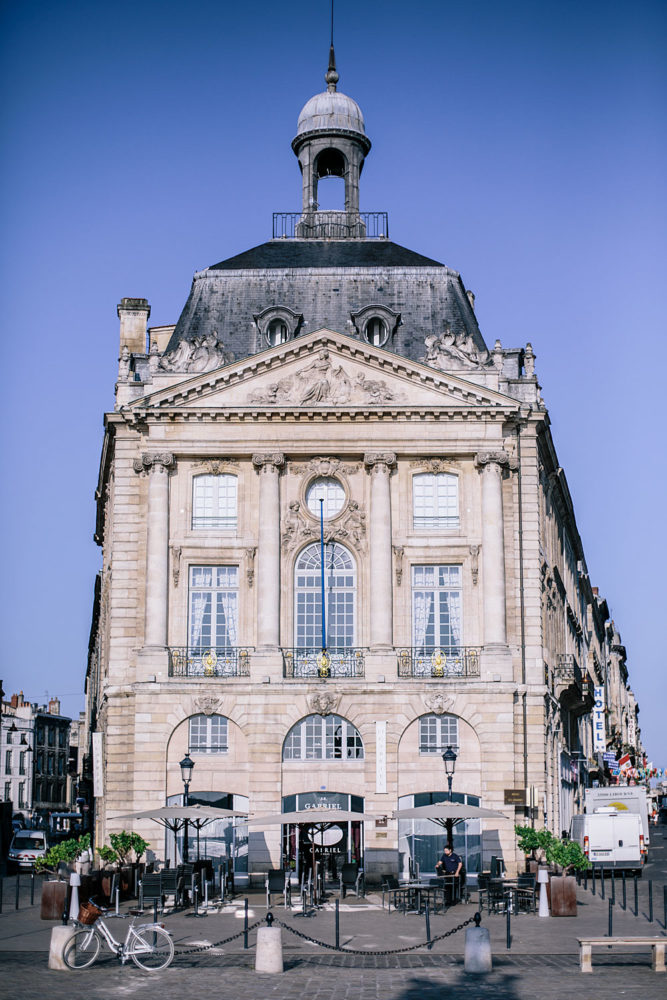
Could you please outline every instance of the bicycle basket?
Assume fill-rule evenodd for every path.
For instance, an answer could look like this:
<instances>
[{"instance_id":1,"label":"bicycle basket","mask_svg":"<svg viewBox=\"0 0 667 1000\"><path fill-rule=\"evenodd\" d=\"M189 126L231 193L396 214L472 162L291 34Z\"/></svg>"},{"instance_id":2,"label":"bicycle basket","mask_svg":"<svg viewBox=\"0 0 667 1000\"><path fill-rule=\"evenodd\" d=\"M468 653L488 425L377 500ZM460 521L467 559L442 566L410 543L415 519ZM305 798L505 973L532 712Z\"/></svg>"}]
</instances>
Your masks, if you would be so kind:
<instances>
[{"instance_id":1,"label":"bicycle basket","mask_svg":"<svg viewBox=\"0 0 667 1000\"><path fill-rule=\"evenodd\" d=\"M92 902L89 901L81 903L78 915L78 921L85 925L91 925L95 923L97 919L101 916L103 911Z\"/></svg>"}]
</instances>

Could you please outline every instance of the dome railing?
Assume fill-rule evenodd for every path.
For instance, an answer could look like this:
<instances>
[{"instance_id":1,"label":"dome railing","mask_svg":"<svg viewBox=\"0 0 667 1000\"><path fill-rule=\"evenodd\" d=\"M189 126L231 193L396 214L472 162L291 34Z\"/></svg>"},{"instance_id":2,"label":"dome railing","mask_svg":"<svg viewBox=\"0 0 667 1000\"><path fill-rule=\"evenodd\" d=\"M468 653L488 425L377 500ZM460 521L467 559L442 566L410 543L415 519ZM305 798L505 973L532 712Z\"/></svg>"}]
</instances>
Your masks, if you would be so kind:
<instances>
[{"instance_id":1,"label":"dome railing","mask_svg":"<svg viewBox=\"0 0 667 1000\"><path fill-rule=\"evenodd\" d=\"M273 239L284 239L308 238L315 239L349 239L353 238L382 239L389 239L388 212L360 212L356 213L341 211L315 210L311 212L273 212Z\"/></svg>"}]
</instances>

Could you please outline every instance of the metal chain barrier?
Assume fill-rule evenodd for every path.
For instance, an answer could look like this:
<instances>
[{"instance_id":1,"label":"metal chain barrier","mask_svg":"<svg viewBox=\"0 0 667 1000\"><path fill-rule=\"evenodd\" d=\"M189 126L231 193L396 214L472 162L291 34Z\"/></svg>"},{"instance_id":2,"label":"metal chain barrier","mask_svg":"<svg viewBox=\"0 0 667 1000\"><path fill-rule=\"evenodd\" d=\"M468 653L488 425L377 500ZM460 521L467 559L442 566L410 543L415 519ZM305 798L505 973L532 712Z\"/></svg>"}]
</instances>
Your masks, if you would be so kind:
<instances>
[{"instance_id":1,"label":"metal chain barrier","mask_svg":"<svg viewBox=\"0 0 667 1000\"><path fill-rule=\"evenodd\" d=\"M397 949L380 951L368 950L356 950L343 947L338 948L334 945L329 944L309 936L286 924L274 916L275 923L297 936L321 947L340 953L355 955L386 956L410 952L426 947L455 934L475 921L475 915L452 929L427 941L421 942L415 945Z\"/></svg>"},{"instance_id":2,"label":"metal chain barrier","mask_svg":"<svg viewBox=\"0 0 667 1000\"><path fill-rule=\"evenodd\" d=\"M224 945L242 936L246 933L246 929L242 928L239 932L229 937L218 942L188 949L175 949L175 955L185 955L205 952ZM248 926L247 933L249 933L261 925L265 921L259 920L253 924Z\"/></svg>"}]
</instances>

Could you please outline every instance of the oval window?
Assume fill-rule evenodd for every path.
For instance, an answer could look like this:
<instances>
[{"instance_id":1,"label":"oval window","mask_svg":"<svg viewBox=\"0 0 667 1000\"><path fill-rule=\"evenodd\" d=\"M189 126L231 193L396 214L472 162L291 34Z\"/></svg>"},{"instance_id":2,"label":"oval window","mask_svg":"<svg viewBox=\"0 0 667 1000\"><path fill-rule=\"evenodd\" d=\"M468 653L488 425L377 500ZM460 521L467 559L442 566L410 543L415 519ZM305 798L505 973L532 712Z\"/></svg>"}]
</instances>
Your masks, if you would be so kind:
<instances>
[{"instance_id":1,"label":"oval window","mask_svg":"<svg viewBox=\"0 0 667 1000\"><path fill-rule=\"evenodd\" d=\"M365 327L365 336L367 341L374 346L381 346L388 340L388 329L384 320L377 316L369 319Z\"/></svg>"},{"instance_id":2,"label":"oval window","mask_svg":"<svg viewBox=\"0 0 667 1000\"><path fill-rule=\"evenodd\" d=\"M342 510L346 499L345 490L339 481L331 477L321 477L314 480L307 489L306 498L306 504L310 513L319 518L320 514L320 500L323 500L323 514L325 519L330 519L334 517Z\"/></svg>"},{"instance_id":3,"label":"oval window","mask_svg":"<svg viewBox=\"0 0 667 1000\"><path fill-rule=\"evenodd\" d=\"M275 318L268 325L266 333L266 338L270 346L276 346L289 340L289 329L287 324L283 319Z\"/></svg>"}]
</instances>

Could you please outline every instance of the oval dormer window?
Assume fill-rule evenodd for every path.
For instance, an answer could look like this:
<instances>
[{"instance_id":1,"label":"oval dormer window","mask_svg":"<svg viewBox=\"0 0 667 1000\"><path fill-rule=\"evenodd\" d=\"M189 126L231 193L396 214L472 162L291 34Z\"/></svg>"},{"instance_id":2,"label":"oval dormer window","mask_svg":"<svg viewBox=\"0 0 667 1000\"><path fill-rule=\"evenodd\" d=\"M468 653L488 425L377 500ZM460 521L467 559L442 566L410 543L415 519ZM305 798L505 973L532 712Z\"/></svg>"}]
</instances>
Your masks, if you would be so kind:
<instances>
[{"instance_id":1,"label":"oval dormer window","mask_svg":"<svg viewBox=\"0 0 667 1000\"><path fill-rule=\"evenodd\" d=\"M289 338L290 332L287 324L282 318L275 318L269 322L267 327L266 336L267 341L270 346L276 346L286 342Z\"/></svg>"},{"instance_id":2,"label":"oval dormer window","mask_svg":"<svg viewBox=\"0 0 667 1000\"><path fill-rule=\"evenodd\" d=\"M365 338L369 344L379 347L383 346L386 342L388 338L388 328L386 322L378 316L372 316L367 322L364 329Z\"/></svg>"}]
</instances>

